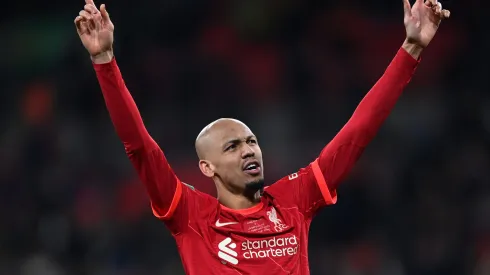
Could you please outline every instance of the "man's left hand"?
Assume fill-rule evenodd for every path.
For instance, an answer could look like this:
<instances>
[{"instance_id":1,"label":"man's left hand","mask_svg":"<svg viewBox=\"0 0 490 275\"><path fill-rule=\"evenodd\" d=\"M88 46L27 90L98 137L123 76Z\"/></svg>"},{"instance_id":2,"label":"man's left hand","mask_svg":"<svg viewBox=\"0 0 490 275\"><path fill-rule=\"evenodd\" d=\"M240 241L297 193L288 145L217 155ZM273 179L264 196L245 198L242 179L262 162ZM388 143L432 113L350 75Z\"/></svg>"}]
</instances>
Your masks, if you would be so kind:
<instances>
[{"instance_id":1,"label":"man's left hand","mask_svg":"<svg viewBox=\"0 0 490 275\"><path fill-rule=\"evenodd\" d=\"M450 17L450 12L442 8L442 4L436 0L417 0L412 7L409 0L403 0L404 4L404 22L406 29L406 42L413 45L423 48L426 48L435 35L442 20Z\"/></svg>"}]
</instances>

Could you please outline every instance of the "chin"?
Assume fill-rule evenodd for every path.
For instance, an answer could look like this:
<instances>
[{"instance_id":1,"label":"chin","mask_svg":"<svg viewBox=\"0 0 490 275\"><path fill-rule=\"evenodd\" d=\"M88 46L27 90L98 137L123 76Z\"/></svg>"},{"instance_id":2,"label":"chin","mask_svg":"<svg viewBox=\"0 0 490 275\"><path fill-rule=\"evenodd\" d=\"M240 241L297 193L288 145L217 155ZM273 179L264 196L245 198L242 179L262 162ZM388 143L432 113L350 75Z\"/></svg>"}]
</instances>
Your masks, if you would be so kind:
<instances>
[{"instance_id":1,"label":"chin","mask_svg":"<svg viewBox=\"0 0 490 275\"><path fill-rule=\"evenodd\" d=\"M263 188L264 188L265 182L263 177L259 177L261 178L258 178L245 184L245 189L251 191L257 191Z\"/></svg>"}]
</instances>

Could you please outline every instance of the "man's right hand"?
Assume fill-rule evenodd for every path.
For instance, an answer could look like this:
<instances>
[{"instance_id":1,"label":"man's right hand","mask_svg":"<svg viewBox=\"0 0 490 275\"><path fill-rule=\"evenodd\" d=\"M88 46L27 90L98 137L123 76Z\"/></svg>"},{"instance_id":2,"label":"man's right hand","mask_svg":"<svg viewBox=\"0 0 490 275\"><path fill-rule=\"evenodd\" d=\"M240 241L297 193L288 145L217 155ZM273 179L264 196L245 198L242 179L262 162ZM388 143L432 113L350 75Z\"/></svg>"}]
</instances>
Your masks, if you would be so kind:
<instances>
[{"instance_id":1,"label":"man's right hand","mask_svg":"<svg viewBox=\"0 0 490 275\"><path fill-rule=\"evenodd\" d=\"M114 38L114 26L109 17L109 15L104 4L101 5L99 11L92 0L85 0L85 4L84 9L80 11L78 16L74 20L80 40L91 56L94 63L107 63L112 60L113 54L112 46Z\"/></svg>"}]
</instances>

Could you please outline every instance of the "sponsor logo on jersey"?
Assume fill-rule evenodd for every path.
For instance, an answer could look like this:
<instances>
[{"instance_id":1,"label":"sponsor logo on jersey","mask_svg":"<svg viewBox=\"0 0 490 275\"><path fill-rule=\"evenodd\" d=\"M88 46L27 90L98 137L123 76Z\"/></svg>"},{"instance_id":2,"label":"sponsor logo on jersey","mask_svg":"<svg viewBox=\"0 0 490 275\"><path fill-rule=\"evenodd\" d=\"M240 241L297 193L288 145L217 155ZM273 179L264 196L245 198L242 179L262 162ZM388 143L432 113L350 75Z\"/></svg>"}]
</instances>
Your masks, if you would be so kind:
<instances>
[{"instance_id":1,"label":"sponsor logo on jersey","mask_svg":"<svg viewBox=\"0 0 490 275\"><path fill-rule=\"evenodd\" d=\"M235 250L232 250L236 248L236 243L233 243L231 238L229 237L221 241L218 245L219 250L218 255L218 257L225 261L230 263L234 265L238 264L238 259L235 257L239 256Z\"/></svg>"},{"instance_id":2,"label":"sponsor logo on jersey","mask_svg":"<svg viewBox=\"0 0 490 275\"><path fill-rule=\"evenodd\" d=\"M251 241L248 240L244 242L242 242L241 246L244 258L248 259L277 257L292 256L297 254L298 246L298 242L296 236L293 235L289 237L275 237L267 239Z\"/></svg>"},{"instance_id":3,"label":"sponsor logo on jersey","mask_svg":"<svg viewBox=\"0 0 490 275\"><path fill-rule=\"evenodd\" d=\"M292 235L285 237L275 237L258 240L247 240L241 243L240 252L243 258L248 259L274 258L292 256L297 254L298 250L298 240L296 236ZM218 244L219 251L218 254L219 258L223 260L222 263L230 263L234 265L238 265L238 257L237 246L230 237L228 237Z\"/></svg>"}]
</instances>

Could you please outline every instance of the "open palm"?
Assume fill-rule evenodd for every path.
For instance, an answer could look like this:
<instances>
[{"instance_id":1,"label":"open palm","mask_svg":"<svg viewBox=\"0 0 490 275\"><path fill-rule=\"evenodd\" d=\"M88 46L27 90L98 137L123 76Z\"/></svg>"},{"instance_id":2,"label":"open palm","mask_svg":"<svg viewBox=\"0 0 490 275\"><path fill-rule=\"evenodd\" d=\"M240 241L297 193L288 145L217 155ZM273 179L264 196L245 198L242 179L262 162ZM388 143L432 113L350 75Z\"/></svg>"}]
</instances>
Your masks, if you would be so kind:
<instances>
[{"instance_id":1,"label":"open palm","mask_svg":"<svg viewBox=\"0 0 490 275\"><path fill-rule=\"evenodd\" d=\"M110 19L104 4L102 4L99 11L92 0L85 0L86 3L83 10L80 11L79 15L75 19L75 23L80 40L91 56L96 56L104 52L111 50L114 38L114 26Z\"/></svg>"},{"instance_id":2,"label":"open palm","mask_svg":"<svg viewBox=\"0 0 490 275\"><path fill-rule=\"evenodd\" d=\"M409 0L403 0L404 4L404 22L406 29L407 41L418 45L424 48L428 45L435 35L442 19L444 18L448 18L450 14L448 10L443 10L441 4L436 0L416 0L413 6L411 6Z\"/></svg>"}]
</instances>

